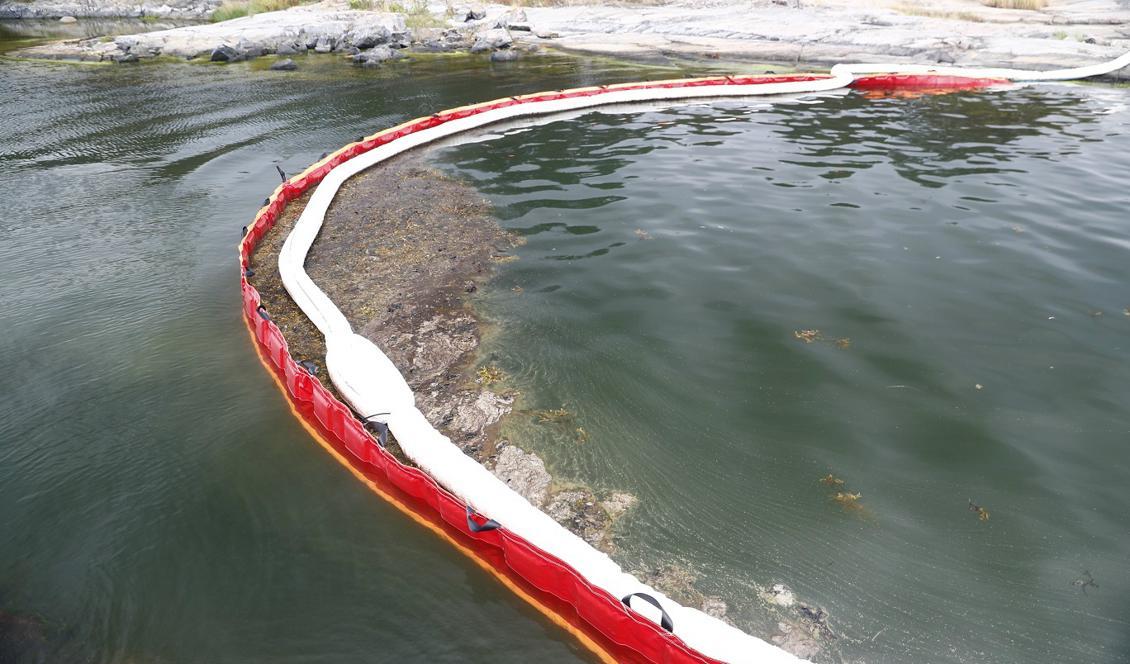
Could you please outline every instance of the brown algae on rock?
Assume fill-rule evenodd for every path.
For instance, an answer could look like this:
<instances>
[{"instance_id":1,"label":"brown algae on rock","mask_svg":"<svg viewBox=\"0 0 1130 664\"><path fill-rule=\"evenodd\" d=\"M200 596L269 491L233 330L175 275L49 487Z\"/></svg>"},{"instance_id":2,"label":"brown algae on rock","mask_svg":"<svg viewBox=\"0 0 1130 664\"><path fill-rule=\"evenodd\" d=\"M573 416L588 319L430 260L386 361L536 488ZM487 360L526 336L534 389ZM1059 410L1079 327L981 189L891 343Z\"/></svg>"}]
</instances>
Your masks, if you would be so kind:
<instances>
[{"instance_id":1,"label":"brown algae on rock","mask_svg":"<svg viewBox=\"0 0 1130 664\"><path fill-rule=\"evenodd\" d=\"M334 302L358 332L377 344L399 368L416 394L416 404L427 419L465 452L483 464L523 496L594 546L610 552L612 524L635 504L635 498L623 492L600 493L581 485L556 486L539 456L497 439L501 421L511 411L516 393L487 389L507 379L501 367L476 363L483 327L468 300L493 273L494 265L518 259L507 252L522 242L499 227L490 205L472 188L428 166L423 156L408 154L391 159L350 179L339 192L308 255L305 270ZM315 360L315 373L325 386L334 389L324 368L325 345L321 334L289 297L278 275L277 260L282 245L308 200L310 192L288 206L273 230L263 238L252 258L253 283L296 358ZM570 424L573 413L561 408L540 412L546 423ZM576 440L587 440L588 433L571 425ZM389 449L399 452L393 440Z\"/></svg>"}]
</instances>

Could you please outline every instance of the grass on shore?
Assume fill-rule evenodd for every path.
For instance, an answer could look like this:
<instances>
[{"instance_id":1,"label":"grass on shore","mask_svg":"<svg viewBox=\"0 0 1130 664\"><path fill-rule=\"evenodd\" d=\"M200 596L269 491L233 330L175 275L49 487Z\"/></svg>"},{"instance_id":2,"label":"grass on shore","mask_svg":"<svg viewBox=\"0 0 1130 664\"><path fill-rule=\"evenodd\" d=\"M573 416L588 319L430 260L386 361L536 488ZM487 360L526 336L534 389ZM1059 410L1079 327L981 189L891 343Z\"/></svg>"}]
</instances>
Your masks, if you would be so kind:
<instances>
[{"instance_id":1,"label":"grass on shore","mask_svg":"<svg viewBox=\"0 0 1130 664\"><path fill-rule=\"evenodd\" d=\"M212 13L211 22L219 22L256 14L283 10L292 7L312 2L317 0L226 0Z\"/></svg>"},{"instance_id":2,"label":"grass on shore","mask_svg":"<svg viewBox=\"0 0 1130 664\"><path fill-rule=\"evenodd\" d=\"M982 4L988 7L1010 9L1035 10L1040 10L1047 6L1047 0L981 0Z\"/></svg>"},{"instance_id":3,"label":"grass on shore","mask_svg":"<svg viewBox=\"0 0 1130 664\"><path fill-rule=\"evenodd\" d=\"M905 3L896 5L892 8L898 12L910 16L916 16L954 20L959 20L973 22L985 22L983 17L973 12L963 11L953 11L935 10L920 6Z\"/></svg>"},{"instance_id":4,"label":"grass on shore","mask_svg":"<svg viewBox=\"0 0 1130 664\"><path fill-rule=\"evenodd\" d=\"M410 28L424 28L441 27L445 25L444 19L431 13L428 9L427 0L348 0L349 8L356 10L363 10L378 11L404 14L406 26ZM448 14L453 15L452 3L448 2Z\"/></svg>"}]
</instances>

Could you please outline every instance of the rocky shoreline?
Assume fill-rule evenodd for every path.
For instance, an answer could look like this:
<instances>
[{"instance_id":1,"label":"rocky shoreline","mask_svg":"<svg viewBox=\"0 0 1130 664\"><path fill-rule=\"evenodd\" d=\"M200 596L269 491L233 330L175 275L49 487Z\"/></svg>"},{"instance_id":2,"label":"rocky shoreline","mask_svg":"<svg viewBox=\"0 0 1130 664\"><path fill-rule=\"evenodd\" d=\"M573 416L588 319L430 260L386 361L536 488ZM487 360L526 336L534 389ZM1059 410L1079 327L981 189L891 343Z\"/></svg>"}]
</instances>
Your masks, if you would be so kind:
<instances>
[{"instance_id":1,"label":"rocky shoreline","mask_svg":"<svg viewBox=\"0 0 1130 664\"><path fill-rule=\"evenodd\" d=\"M93 61L134 62L159 57L234 62L272 54L287 57L308 53L331 53L346 56L357 65L374 66L399 57L406 51L482 53L503 62L547 46L566 51L657 61L689 59L782 64L794 68L821 68L840 61L869 61L1042 69L1079 66L1111 60L1130 49L1130 6L1115 0L1052 0L1040 10L1000 9L975 0L861 0L756 0L739 3L721 0L683 0L615 6L563 3L524 7L497 4L459 5L439 1L414 5L410 14L354 9L344 0L325 1L221 22L97 39L71 40L24 49L17 55L29 58ZM179 0L156 7L119 5L116 1L85 3L108 13L118 7L123 15L203 15L215 8L213 0ZM36 0L30 3L0 2L0 16L54 16L73 5ZM1107 78L1125 78L1125 70Z\"/></svg>"}]
</instances>

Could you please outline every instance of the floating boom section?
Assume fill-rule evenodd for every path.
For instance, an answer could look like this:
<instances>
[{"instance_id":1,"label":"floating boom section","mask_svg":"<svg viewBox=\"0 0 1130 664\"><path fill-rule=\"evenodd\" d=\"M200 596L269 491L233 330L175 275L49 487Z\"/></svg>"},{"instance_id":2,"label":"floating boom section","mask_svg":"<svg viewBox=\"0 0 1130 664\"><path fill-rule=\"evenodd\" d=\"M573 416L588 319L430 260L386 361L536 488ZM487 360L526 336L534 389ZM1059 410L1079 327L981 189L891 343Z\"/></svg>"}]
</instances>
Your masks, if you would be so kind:
<instances>
[{"instance_id":1,"label":"floating boom section","mask_svg":"<svg viewBox=\"0 0 1130 664\"><path fill-rule=\"evenodd\" d=\"M1028 80L1062 80L1110 73L1130 64L1130 53L1110 63L1056 72L1027 72L1019 70L968 70L900 65L836 65L829 75L719 77L593 87L513 97L450 110L399 125L352 143L282 184L262 208L240 243L244 311L261 356L278 378L296 412L320 441L367 482L387 483L402 499L380 490L381 494L446 535L532 604L560 622L602 658L622 661L796 663L802 660L701 611L681 605L622 570L615 562L548 517L462 451L429 423L415 405L414 394L397 368L376 345L353 331L346 317L304 271L304 262L338 190L348 178L406 150L483 126L523 117L547 115L606 105L661 101L814 93L847 87L961 89ZM288 203L317 185L279 255L279 271L288 293L326 338L326 369L348 408L298 365L250 282L250 255ZM390 430L417 469L398 462L364 426Z\"/></svg>"}]
</instances>

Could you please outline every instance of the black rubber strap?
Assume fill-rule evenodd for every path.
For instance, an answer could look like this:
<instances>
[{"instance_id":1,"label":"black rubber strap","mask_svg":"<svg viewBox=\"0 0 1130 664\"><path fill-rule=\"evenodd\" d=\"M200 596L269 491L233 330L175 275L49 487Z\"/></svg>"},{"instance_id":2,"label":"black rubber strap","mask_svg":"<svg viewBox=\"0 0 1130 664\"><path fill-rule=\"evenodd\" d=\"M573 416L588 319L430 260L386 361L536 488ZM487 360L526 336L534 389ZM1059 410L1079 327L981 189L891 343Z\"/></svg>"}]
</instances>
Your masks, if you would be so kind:
<instances>
[{"instance_id":1,"label":"black rubber strap","mask_svg":"<svg viewBox=\"0 0 1130 664\"><path fill-rule=\"evenodd\" d=\"M480 532L494 530L500 527L500 524L492 519L488 519L482 524L477 523L473 518L474 511L470 505L466 505L467 524L471 532Z\"/></svg>"},{"instance_id":2,"label":"black rubber strap","mask_svg":"<svg viewBox=\"0 0 1130 664\"><path fill-rule=\"evenodd\" d=\"M241 230L241 238L246 237L248 229L248 227L247 226L243 226Z\"/></svg>"},{"instance_id":3,"label":"black rubber strap","mask_svg":"<svg viewBox=\"0 0 1130 664\"><path fill-rule=\"evenodd\" d=\"M378 443L382 448L387 446L389 428L387 424L382 422L376 421L372 419L381 415L387 415L390 413L377 413L363 418L366 428L371 428L376 434Z\"/></svg>"},{"instance_id":4,"label":"black rubber strap","mask_svg":"<svg viewBox=\"0 0 1130 664\"><path fill-rule=\"evenodd\" d=\"M285 172L281 169L281 167L276 164L275 167L283 183L284 182L285 183L287 179L286 176Z\"/></svg>"},{"instance_id":5,"label":"black rubber strap","mask_svg":"<svg viewBox=\"0 0 1130 664\"><path fill-rule=\"evenodd\" d=\"M314 361L306 359L298 362L297 364L305 370L308 374L312 375L316 374L317 370L317 365Z\"/></svg>"},{"instance_id":6,"label":"black rubber strap","mask_svg":"<svg viewBox=\"0 0 1130 664\"><path fill-rule=\"evenodd\" d=\"M249 279L255 275L254 269L248 268L244 270L244 276Z\"/></svg>"},{"instance_id":7,"label":"black rubber strap","mask_svg":"<svg viewBox=\"0 0 1130 664\"><path fill-rule=\"evenodd\" d=\"M660 604L655 598L648 594L640 592L636 592L623 597L621 602L630 608L630 599L633 597L639 597L656 608L661 612L661 618L660 625L669 632L673 632L673 623L670 617Z\"/></svg>"},{"instance_id":8,"label":"black rubber strap","mask_svg":"<svg viewBox=\"0 0 1130 664\"><path fill-rule=\"evenodd\" d=\"M256 309L259 316L264 320L271 320L270 316L263 305L261 303Z\"/></svg>"}]
</instances>

